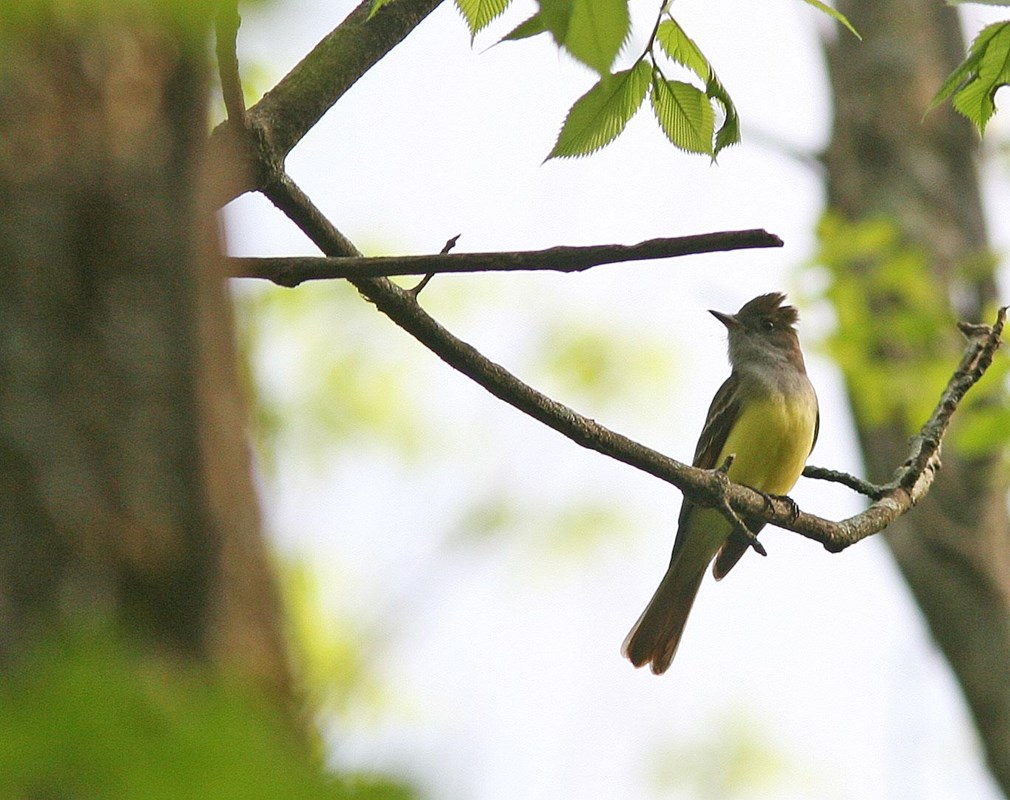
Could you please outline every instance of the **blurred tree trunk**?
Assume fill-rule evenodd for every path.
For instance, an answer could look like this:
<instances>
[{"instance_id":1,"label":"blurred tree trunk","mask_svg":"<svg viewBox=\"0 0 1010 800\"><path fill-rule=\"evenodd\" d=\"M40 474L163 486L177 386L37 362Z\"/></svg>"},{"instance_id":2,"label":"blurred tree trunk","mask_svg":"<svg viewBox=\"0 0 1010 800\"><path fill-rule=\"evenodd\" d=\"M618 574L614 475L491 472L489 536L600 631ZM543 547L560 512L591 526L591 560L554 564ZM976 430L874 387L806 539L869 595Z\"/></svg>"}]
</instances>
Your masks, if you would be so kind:
<instances>
[{"instance_id":1,"label":"blurred tree trunk","mask_svg":"<svg viewBox=\"0 0 1010 800\"><path fill-rule=\"evenodd\" d=\"M923 116L935 91L966 52L956 11L934 0L840 0L838 7L864 36L862 43L843 31L825 47L835 107L833 136L826 155L828 207L849 222L885 217L894 223L903 243L925 255L923 280L934 284L952 316L980 322L994 310L995 284L991 266L979 267L987 242L975 162L978 138L971 126L945 106ZM990 769L1005 792L1010 795L1010 522L1007 510L1007 488L1000 467L999 448L969 457L948 446L943 457L943 468L926 502L890 528L885 537L939 645L958 679L984 743ZM897 416L881 423L860 413L860 376L849 372L845 374L856 415L863 456L870 479L886 479L905 456L909 430ZM861 275L862 301L873 315L901 301L901 291L887 291L871 278L876 265L872 259L845 265L851 274ZM883 344L873 356L890 369L910 354L898 330L883 330Z\"/></svg>"},{"instance_id":2,"label":"blurred tree trunk","mask_svg":"<svg viewBox=\"0 0 1010 800\"><path fill-rule=\"evenodd\" d=\"M150 653L235 666L286 702L290 689L277 603L260 531L243 430L245 417L233 372L232 331L210 211L202 200L201 165L207 134L207 43L213 3L110 3L24 3L0 10L0 412L0 665L16 656L38 638L92 616L115 621Z\"/></svg>"}]
</instances>

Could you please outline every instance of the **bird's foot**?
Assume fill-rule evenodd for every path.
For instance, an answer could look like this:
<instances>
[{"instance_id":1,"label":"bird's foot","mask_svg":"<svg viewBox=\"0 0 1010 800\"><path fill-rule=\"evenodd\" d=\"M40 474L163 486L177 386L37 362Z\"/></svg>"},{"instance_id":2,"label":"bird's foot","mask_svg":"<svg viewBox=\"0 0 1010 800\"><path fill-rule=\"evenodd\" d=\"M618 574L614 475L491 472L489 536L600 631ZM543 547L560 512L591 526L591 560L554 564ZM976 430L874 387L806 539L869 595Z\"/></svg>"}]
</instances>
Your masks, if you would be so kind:
<instances>
[{"instance_id":1,"label":"bird's foot","mask_svg":"<svg viewBox=\"0 0 1010 800\"><path fill-rule=\"evenodd\" d=\"M790 521L795 521L800 514L800 510L797 504L792 498L787 495L783 495L771 494L759 491L765 502L766 507L769 511L773 511L773 500L777 500L785 503L789 508L789 513Z\"/></svg>"}]
</instances>

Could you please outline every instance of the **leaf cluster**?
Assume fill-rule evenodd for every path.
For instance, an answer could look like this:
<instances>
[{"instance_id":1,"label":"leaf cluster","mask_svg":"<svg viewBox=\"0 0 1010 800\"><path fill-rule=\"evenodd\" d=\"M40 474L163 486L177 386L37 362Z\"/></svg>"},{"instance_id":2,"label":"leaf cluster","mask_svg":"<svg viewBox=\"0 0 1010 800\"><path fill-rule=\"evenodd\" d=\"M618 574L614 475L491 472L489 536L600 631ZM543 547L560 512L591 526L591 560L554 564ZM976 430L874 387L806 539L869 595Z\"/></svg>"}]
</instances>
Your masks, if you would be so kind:
<instances>
[{"instance_id":1,"label":"leaf cluster","mask_svg":"<svg viewBox=\"0 0 1010 800\"><path fill-rule=\"evenodd\" d=\"M586 156L617 139L648 96L656 121L670 142L683 152L707 155L714 159L722 149L740 141L739 117L730 96L696 42L690 38L670 12L670 0L662 4L646 48L627 69L613 69L619 54L631 36L629 0L537 0L539 10L517 26L500 41L516 41L549 33L561 49L599 74L596 83L572 105L547 159ZM456 0L456 4L473 37L505 12L512 0ZM858 36L854 28L840 12L818 0L803 1L835 19ZM670 79L666 73L672 68L685 68L688 80ZM373 0L372 14L394 0Z\"/></svg>"},{"instance_id":2,"label":"leaf cluster","mask_svg":"<svg viewBox=\"0 0 1010 800\"><path fill-rule=\"evenodd\" d=\"M732 100L699 47L668 13L658 24L648 47L629 69L602 73L596 84L574 103L565 120L556 142L548 157L570 157L587 155L610 143L620 134L648 96L656 120L671 143L685 152L716 156L721 149L740 141L739 118ZM692 81L669 79L663 71L673 64L687 68ZM717 110L723 119L716 130Z\"/></svg>"},{"instance_id":3,"label":"leaf cluster","mask_svg":"<svg viewBox=\"0 0 1010 800\"><path fill-rule=\"evenodd\" d=\"M560 28L544 18L544 7L504 39L520 38L538 26L537 19L553 34L558 45L599 73L599 79L570 109L548 158L585 156L617 139L648 96L656 119L669 141L684 152L704 154L715 157L721 149L740 140L738 115L731 99L702 51L667 10L662 12L647 47L630 68L611 72L611 67L630 31L626 3L610 2L613 6L609 14L610 36L590 36L592 28L570 25ZM663 70L669 63L685 67L694 82L668 79ZM718 108L723 120L717 133L714 127ZM604 30L602 15L597 14L595 29Z\"/></svg>"},{"instance_id":4,"label":"leaf cluster","mask_svg":"<svg viewBox=\"0 0 1010 800\"><path fill-rule=\"evenodd\" d=\"M296 293L271 287L238 293L235 298L239 346L245 387L252 402L251 431L260 466L271 472L276 468L279 455L289 449L300 453L303 460L321 466L334 445L363 438L393 448L404 459L415 455L425 435L415 408L403 398L409 394L409 379L403 361L385 347L362 345L368 341L356 331L358 305L352 290L344 284L319 282Z\"/></svg>"},{"instance_id":5,"label":"leaf cluster","mask_svg":"<svg viewBox=\"0 0 1010 800\"><path fill-rule=\"evenodd\" d=\"M584 156L593 153L617 138L648 96L656 121L670 142L683 152L701 154L715 158L722 149L740 141L739 117L733 102L706 56L671 13L669 1L662 6L647 45L630 68L615 71L612 66L631 34L627 0L539 0L540 10L508 34L503 40L517 40L550 31L558 46L599 74L599 80L571 107L548 158ZM850 27L848 22L839 12L815 0L804 0ZM666 73L672 66L686 69L688 80L670 79ZM462 10L469 0L457 0Z\"/></svg>"}]
</instances>

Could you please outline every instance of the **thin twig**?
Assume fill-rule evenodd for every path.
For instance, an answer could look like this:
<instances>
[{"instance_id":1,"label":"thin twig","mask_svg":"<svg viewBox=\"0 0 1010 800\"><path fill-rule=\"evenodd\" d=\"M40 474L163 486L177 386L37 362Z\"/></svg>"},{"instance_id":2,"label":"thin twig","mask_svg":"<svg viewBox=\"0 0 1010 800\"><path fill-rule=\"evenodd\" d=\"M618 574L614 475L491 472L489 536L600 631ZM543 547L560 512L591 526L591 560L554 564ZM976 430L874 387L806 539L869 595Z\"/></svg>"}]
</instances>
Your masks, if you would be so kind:
<instances>
[{"instance_id":1,"label":"thin twig","mask_svg":"<svg viewBox=\"0 0 1010 800\"><path fill-rule=\"evenodd\" d=\"M687 255L752 248L782 247L782 239L760 228L654 239L631 245L560 246L535 251L495 252L360 258L356 257L229 258L230 274L235 277L263 278L290 288L308 280L365 278L443 273L464 273L484 271L516 271L543 270L574 272L609 263L677 257Z\"/></svg>"},{"instance_id":2,"label":"thin twig","mask_svg":"<svg viewBox=\"0 0 1010 800\"><path fill-rule=\"evenodd\" d=\"M929 419L912 442L912 454L888 484L874 484L846 473L809 465L802 471L805 477L837 482L875 500L879 500L898 488L915 486L929 464L934 471L940 467L939 455L941 443L952 416L967 391L975 384L990 365L996 350L1001 345L1001 334L1005 324L1007 308L998 309L996 320L992 326L976 323L959 322L958 327L969 341L961 361Z\"/></svg>"},{"instance_id":3,"label":"thin twig","mask_svg":"<svg viewBox=\"0 0 1010 800\"><path fill-rule=\"evenodd\" d=\"M237 55L237 37L241 20L238 10L238 0L223 0L220 5L216 21L216 50L222 94L228 117L230 123L244 127L246 123L246 113Z\"/></svg>"},{"instance_id":4,"label":"thin twig","mask_svg":"<svg viewBox=\"0 0 1010 800\"><path fill-rule=\"evenodd\" d=\"M939 465L939 448L948 424L960 401L986 370L999 343L1007 309L1001 309L992 328L972 328L965 331L972 339L936 410L914 441L909 457L867 510L839 523L798 511L792 500L765 495L747 487L731 483L717 470L701 470L676 461L608 429L537 391L455 336L424 312L414 294L395 285L387 277L347 276L360 293L395 323L445 361L496 396L583 446L642 470L676 486L698 504L717 508L726 503L736 515L763 520L820 542L834 552L879 531L918 502L928 492ZM223 201L246 189L258 188L329 256L345 259L362 257L356 247L323 215L282 169L285 155L341 93L438 4L438 0L401 0L388 6L383 25L370 28L367 0L247 115L249 135L238 141L252 182L227 184L220 192ZM328 82L323 93L305 83L302 70L345 58L347 46L361 57L343 75L322 77ZM306 90L315 103L302 109L296 99ZM434 271L427 265L408 269L418 274ZM227 129L216 131L214 139L229 140ZM363 24L369 42L362 43ZM233 138L225 146L233 149L237 141Z\"/></svg>"},{"instance_id":5,"label":"thin twig","mask_svg":"<svg viewBox=\"0 0 1010 800\"><path fill-rule=\"evenodd\" d=\"M1005 321L1006 309L1001 309L993 326L970 342L959 368L952 377L933 414L913 443L911 454L885 492L867 510L839 523L800 511L792 501L763 494L745 486L730 483L719 470L701 470L671 459L599 424L535 390L442 327L420 307L415 296L384 278L351 278L351 282L390 319L450 365L504 401L568 437L577 444L638 468L678 487L700 505L719 508L726 502L736 514L761 519L819 542L830 551L837 551L880 531L922 499L928 491L939 465L939 444L950 418L965 394L990 365ZM323 251L338 256L358 253L283 172L268 182L265 192Z\"/></svg>"},{"instance_id":6,"label":"thin twig","mask_svg":"<svg viewBox=\"0 0 1010 800\"><path fill-rule=\"evenodd\" d=\"M434 272L428 272L416 286L409 290L412 295L416 298L432 279L436 273ZM448 254L455 246L461 235L460 233L449 239L445 244L440 252L442 256Z\"/></svg>"},{"instance_id":7,"label":"thin twig","mask_svg":"<svg viewBox=\"0 0 1010 800\"><path fill-rule=\"evenodd\" d=\"M979 325L959 326L969 339L961 361L941 395L930 417L911 443L909 457L896 471L891 481L881 486L865 485L871 497L876 495L875 502L861 514L831 525L813 524L813 517L801 514L800 524L783 526L822 543L830 551L837 552L881 530L924 498L940 466L940 453L942 441L953 415L966 394L980 379L991 364L994 355L1001 343L1001 334L1006 322L1007 307L1001 307L992 326Z\"/></svg>"},{"instance_id":8,"label":"thin twig","mask_svg":"<svg viewBox=\"0 0 1010 800\"><path fill-rule=\"evenodd\" d=\"M803 471L803 476L812 479L816 479L839 483L861 494L875 500L887 493L887 488L867 481L847 473L808 464Z\"/></svg>"}]
</instances>

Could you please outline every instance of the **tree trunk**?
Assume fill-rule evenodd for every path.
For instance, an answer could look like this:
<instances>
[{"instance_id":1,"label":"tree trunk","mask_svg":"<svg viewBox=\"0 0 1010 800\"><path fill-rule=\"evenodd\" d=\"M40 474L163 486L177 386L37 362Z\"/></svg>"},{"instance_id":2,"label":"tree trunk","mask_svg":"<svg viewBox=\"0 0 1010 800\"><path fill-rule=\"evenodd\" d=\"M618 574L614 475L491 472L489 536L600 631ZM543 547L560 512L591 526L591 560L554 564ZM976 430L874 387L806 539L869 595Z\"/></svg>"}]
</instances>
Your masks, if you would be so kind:
<instances>
[{"instance_id":1,"label":"tree trunk","mask_svg":"<svg viewBox=\"0 0 1010 800\"><path fill-rule=\"evenodd\" d=\"M934 93L965 52L956 11L932 0L844 0L837 5L865 38L861 43L843 31L826 49L835 113L833 136L826 155L828 207L851 223L884 217L893 223L903 246L923 255L921 279L936 287L940 304L950 306L950 315L978 322L994 306L995 288L991 267L979 268L987 244L976 171L977 136L968 123L945 106L923 116ZM969 456L948 445L936 484L925 503L887 530L886 538L901 570L961 686L985 746L990 769L1006 793L1010 794L1010 522L998 451ZM862 451L870 479L886 479L905 456L909 429L895 413L883 421L860 411L865 384L855 369L846 369L847 386L853 401ZM873 276L880 262L855 259L844 268L861 277L861 300L873 314L902 301L900 292L889 292ZM919 357L896 329L889 329L874 357L887 369L900 367L903 359Z\"/></svg>"},{"instance_id":2,"label":"tree trunk","mask_svg":"<svg viewBox=\"0 0 1010 800\"><path fill-rule=\"evenodd\" d=\"M234 375L231 327L212 221L201 180L206 128L208 17L196 18L197 4L167 3L29 3L0 11L0 456L0 663L8 662L38 638L88 617L112 619L152 653L238 665L286 701L290 687L274 592L261 539L243 431L245 418Z\"/></svg>"}]
</instances>

